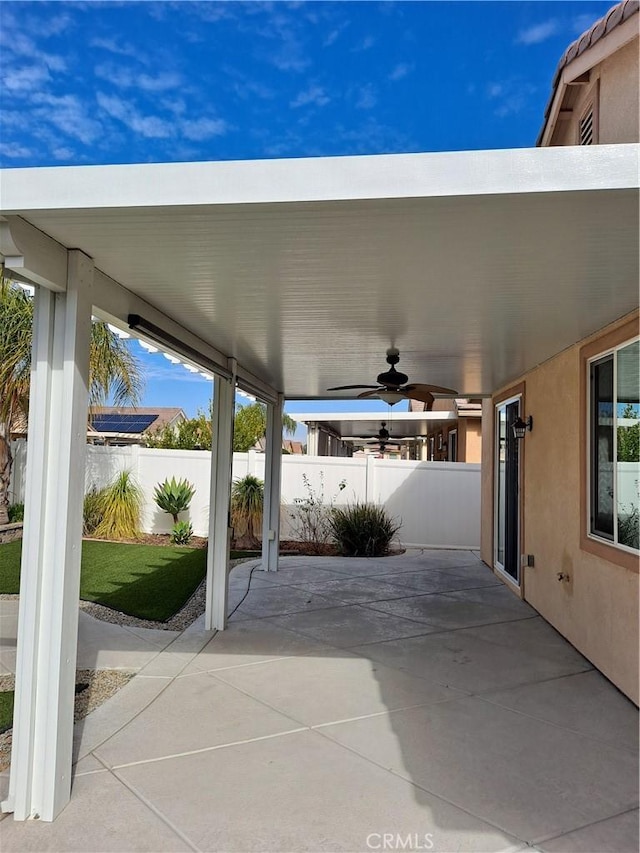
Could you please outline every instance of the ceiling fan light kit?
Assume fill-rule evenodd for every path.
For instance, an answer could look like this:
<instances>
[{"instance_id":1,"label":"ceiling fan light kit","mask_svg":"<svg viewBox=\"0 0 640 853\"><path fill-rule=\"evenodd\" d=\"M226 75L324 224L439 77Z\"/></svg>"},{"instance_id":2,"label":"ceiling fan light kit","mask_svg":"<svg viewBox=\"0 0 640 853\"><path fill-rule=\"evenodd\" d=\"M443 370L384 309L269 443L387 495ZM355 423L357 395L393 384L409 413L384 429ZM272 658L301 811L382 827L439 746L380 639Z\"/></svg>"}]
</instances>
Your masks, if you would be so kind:
<instances>
[{"instance_id":1,"label":"ceiling fan light kit","mask_svg":"<svg viewBox=\"0 0 640 853\"><path fill-rule=\"evenodd\" d=\"M457 395L457 391L445 387L419 383L408 384L408 376L394 368L400 358L398 349L392 347L387 350L386 361L390 366L390 370L380 373L377 377L378 385L350 385L328 388L327 391L356 390L363 390L357 395L358 399L377 397L385 401L391 406L404 399L414 399L425 403L428 411L432 408L435 394Z\"/></svg>"}]
</instances>

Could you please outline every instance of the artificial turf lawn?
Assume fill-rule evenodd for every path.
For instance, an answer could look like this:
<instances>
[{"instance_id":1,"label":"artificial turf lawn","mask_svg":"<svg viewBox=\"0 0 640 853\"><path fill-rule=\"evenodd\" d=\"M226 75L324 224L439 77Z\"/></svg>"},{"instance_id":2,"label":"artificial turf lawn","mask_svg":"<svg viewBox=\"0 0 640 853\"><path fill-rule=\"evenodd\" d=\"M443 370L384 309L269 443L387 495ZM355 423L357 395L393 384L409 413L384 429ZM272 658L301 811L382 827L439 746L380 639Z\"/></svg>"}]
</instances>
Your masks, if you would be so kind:
<instances>
[{"instance_id":1,"label":"artificial turf lawn","mask_svg":"<svg viewBox=\"0 0 640 853\"><path fill-rule=\"evenodd\" d=\"M82 544L82 555L80 597L84 600L95 602L124 613L146 620L166 621L183 606L204 578L206 571L206 550L172 546L125 544L85 540ZM19 592L21 540L0 545L0 593L15 594Z\"/></svg>"},{"instance_id":2,"label":"artificial turf lawn","mask_svg":"<svg viewBox=\"0 0 640 853\"><path fill-rule=\"evenodd\" d=\"M14 691L8 691L4 692L0 692L0 734L6 731L12 727L13 708L14 700Z\"/></svg>"}]
</instances>

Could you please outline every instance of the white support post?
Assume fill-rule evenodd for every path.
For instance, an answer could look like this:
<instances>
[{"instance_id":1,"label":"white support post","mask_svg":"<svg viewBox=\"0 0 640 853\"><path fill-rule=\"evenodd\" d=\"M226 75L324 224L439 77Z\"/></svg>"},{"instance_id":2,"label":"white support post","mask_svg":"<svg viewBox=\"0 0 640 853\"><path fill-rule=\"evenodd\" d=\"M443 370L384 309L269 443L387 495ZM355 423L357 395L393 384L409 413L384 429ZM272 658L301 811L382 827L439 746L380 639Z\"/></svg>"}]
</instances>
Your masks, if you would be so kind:
<instances>
[{"instance_id":1,"label":"white support post","mask_svg":"<svg viewBox=\"0 0 640 853\"><path fill-rule=\"evenodd\" d=\"M262 552L262 566L265 571L277 571L278 567L280 524L281 481L282 457L282 419L284 398L280 393L277 404L267 404L267 423L264 496Z\"/></svg>"},{"instance_id":2,"label":"white support post","mask_svg":"<svg viewBox=\"0 0 640 853\"><path fill-rule=\"evenodd\" d=\"M307 426L307 455L312 456L316 456L319 454L318 425L309 423Z\"/></svg>"},{"instance_id":3,"label":"white support post","mask_svg":"<svg viewBox=\"0 0 640 853\"><path fill-rule=\"evenodd\" d=\"M12 811L16 820L35 818L52 822L70 799L78 622L83 497L84 492L93 262L82 253L75 250L68 252L67 292L55 294L41 287L36 288L33 334L24 533L22 553L11 774L8 799L2 803L2 811Z\"/></svg>"},{"instance_id":4,"label":"white support post","mask_svg":"<svg viewBox=\"0 0 640 853\"><path fill-rule=\"evenodd\" d=\"M229 380L216 376L214 382L213 415L213 443L212 452L208 551L207 562L205 625L206 630L225 630L227 617L229 550L231 532L230 521L230 499L233 453L233 431L235 392L235 375Z\"/></svg>"}]
</instances>

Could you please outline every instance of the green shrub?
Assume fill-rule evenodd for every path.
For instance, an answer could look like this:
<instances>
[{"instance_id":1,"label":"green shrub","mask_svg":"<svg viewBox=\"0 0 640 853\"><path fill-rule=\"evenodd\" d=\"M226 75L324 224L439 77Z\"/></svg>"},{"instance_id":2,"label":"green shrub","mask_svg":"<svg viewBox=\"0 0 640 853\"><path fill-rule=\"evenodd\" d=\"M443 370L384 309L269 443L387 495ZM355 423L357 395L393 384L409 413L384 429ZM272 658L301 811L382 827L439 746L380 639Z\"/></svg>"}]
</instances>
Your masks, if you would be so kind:
<instances>
[{"instance_id":1,"label":"green shrub","mask_svg":"<svg viewBox=\"0 0 640 853\"><path fill-rule=\"evenodd\" d=\"M383 507L365 503L356 502L343 508L334 508L330 517L330 524L333 537L341 552L345 556L379 557L385 555L394 536L401 527L401 523L391 518Z\"/></svg>"},{"instance_id":2,"label":"green shrub","mask_svg":"<svg viewBox=\"0 0 640 853\"><path fill-rule=\"evenodd\" d=\"M187 545L193 534L192 524L190 522L182 520L183 521L177 521L173 526L171 534L171 541L177 545Z\"/></svg>"},{"instance_id":3,"label":"green shrub","mask_svg":"<svg viewBox=\"0 0 640 853\"><path fill-rule=\"evenodd\" d=\"M8 511L9 522L11 523L24 522L24 503L17 503L9 506Z\"/></svg>"},{"instance_id":4,"label":"green shrub","mask_svg":"<svg viewBox=\"0 0 640 853\"><path fill-rule=\"evenodd\" d=\"M234 481L231 492L231 523L234 530L234 539L238 548L243 549L250 549L260 546L262 535L262 522L264 499L264 482L253 475L246 475L245 477Z\"/></svg>"},{"instance_id":5,"label":"green shrub","mask_svg":"<svg viewBox=\"0 0 640 853\"><path fill-rule=\"evenodd\" d=\"M159 508L171 515L175 525L179 521L178 517L179 513L185 511L189 508L190 502L195 492L195 488L185 479L177 481L174 476L170 481L167 479L162 483L157 485L155 489L154 496L155 501Z\"/></svg>"},{"instance_id":6,"label":"green shrub","mask_svg":"<svg viewBox=\"0 0 640 853\"><path fill-rule=\"evenodd\" d=\"M113 539L138 538L140 524L140 515L143 498L143 492L133 479L130 471L125 470L119 473L113 483L106 487L101 494L99 505L102 512L102 518L95 531L96 538Z\"/></svg>"},{"instance_id":7,"label":"green shrub","mask_svg":"<svg viewBox=\"0 0 640 853\"><path fill-rule=\"evenodd\" d=\"M94 487L85 495L83 505L83 536L92 536L101 522L103 517L102 504L104 497L104 490L98 490Z\"/></svg>"}]
</instances>

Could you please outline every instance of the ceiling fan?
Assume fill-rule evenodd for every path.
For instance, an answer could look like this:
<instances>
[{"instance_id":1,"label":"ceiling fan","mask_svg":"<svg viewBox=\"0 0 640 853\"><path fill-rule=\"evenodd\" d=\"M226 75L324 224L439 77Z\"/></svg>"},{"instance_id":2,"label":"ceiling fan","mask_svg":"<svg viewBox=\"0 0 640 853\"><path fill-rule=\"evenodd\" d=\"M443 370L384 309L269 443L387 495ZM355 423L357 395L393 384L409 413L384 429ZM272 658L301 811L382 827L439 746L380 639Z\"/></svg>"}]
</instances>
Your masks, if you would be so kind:
<instances>
[{"instance_id":1,"label":"ceiling fan","mask_svg":"<svg viewBox=\"0 0 640 853\"><path fill-rule=\"evenodd\" d=\"M380 429L376 434L372 434L357 436L361 439L370 439L367 442L368 445L379 446L381 451L384 452L384 450L387 445L399 446L403 445L401 441L393 439L386 427L386 422L382 420Z\"/></svg>"},{"instance_id":2,"label":"ceiling fan","mask_svg":"<svg viewBox=\"0 0 640 853\"><path fill-rule=\"evenodd\" d=\"M386 360L391 368L377 376L378 385L352 385L332 387L326 390L331 391L365 389L363 393L357 394L358 398L379 397L392 406L402 399L415 399L427 404L427 409L431 410L434 400L434 393L452 395L458 394L455 390L444 387L419 383L408 384L408 376L396 370L395 366L399 361L399 350L393 347L386 351Z\"/></svg>"}]
</instances>

